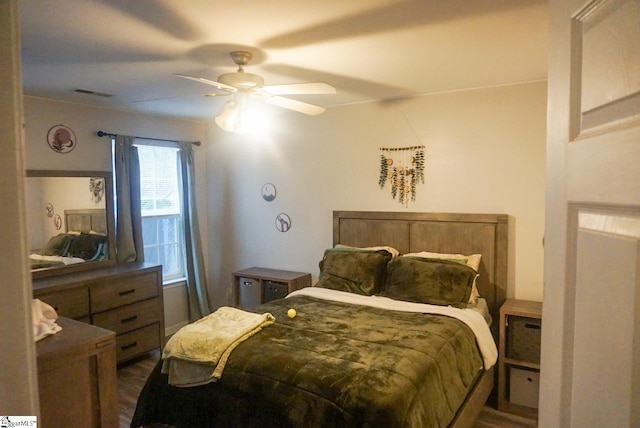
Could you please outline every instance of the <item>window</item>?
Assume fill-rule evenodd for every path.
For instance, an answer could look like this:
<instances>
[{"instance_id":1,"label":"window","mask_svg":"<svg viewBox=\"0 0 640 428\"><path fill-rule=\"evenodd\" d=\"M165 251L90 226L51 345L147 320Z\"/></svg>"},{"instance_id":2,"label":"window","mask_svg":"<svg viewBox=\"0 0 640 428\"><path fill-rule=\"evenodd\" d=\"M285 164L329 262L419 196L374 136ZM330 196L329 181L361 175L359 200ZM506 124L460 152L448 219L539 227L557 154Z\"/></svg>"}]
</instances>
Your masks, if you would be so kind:
<instances>
[{"instance_id":1,"label":"window","mask_svg":"<svg viewBox=\"0 0 640 428\"><path fill-rule=\"evenodd\" d=\"M145 261L163 265L163 281L169 281L184 278L183 239L182 231L183 227L180 198L178 149L174 147L141 144L137 143L140 165L140 179L142 226Z\"/></svg>"}]
</instances>

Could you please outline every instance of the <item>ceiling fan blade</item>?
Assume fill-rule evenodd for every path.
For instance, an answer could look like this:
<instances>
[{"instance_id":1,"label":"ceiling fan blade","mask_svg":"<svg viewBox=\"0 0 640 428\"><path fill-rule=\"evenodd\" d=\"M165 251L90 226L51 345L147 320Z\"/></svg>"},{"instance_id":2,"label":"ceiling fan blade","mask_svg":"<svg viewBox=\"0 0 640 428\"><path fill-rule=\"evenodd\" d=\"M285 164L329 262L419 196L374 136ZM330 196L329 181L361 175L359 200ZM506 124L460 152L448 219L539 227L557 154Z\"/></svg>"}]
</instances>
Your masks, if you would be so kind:
<instances>
[{"instance_id":1,"label":"ceiling fan blade","mask_svg":"<svg viewBox=\"0 0 640 428\"><path fill-rule=\"evenodd\" d=\"M288 98L277 96L266 96L262 99L267 103L280 107L296 111L304 114L311 115L317 115L323 113L326 109L326 108L311 104L306 103Z\"/></svg>"},{"instance_id":2,"label":"ceiling fan blade","mask_svg":"<svg viewBox=\"0 0 640 428\"><path fill-rule=\"evenodd\" d=\"M262 89L268 93L274 95L283 95L306 94L335 94L336 90L334 87L324 82L310 82L306 83L274 85L264 86Z\"/></svg>"},{"instance_id":3,"label":"ceiling fan blade","mask_svg":"<svg viewBox=\"0 0 640 428\"><path fill-rule=\"evenodd\" d=\"M173 74L175 76L191 80L213 86L221 90L229 92L235 92L237 89L231 86L215 81L203 78L179 74Z\"/></svg>"},{"instance_id":4,"label":"ceiling fan blade","mask_svg":"<svg viewBox=\"0 0 640 428\"><path fill-rule=\"evenodd\" d=\"M168 100L184 98L188 98L199 97L204 96L201 94L196 95L185 95L173 96L153 98L131 100L130 103L136 103L151 102ZM209 93L203 95L207 97L211 97L224 96L229 95L229 93Z\"/></svg>"}]
</instances>

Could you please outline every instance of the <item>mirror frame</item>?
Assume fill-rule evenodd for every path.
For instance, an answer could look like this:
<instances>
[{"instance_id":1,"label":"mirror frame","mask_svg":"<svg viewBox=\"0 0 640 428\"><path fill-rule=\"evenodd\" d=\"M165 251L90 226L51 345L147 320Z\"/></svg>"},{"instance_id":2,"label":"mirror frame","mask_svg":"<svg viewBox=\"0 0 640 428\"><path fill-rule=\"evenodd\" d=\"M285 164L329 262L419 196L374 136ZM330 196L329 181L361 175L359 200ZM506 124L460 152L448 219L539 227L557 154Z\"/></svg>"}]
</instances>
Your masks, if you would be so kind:
<instances>
[{"instance_id":1,"label":"mirror frame","mask_svg":"<svg viewBox=\"0 0 640 428\"><path fill-rule=\"evenodd\" d=\"M35 270L31 271L32 279L51 277L72 273L108 267L116 264L116 250L115 227L114 203L113 182L113 174L109 171L87 171L53 170L26 170L26 177L101 177L105 179L105 204L107 223L108 260L106 260L82 263L66 266Z\"/></svg>"}]
</instances>

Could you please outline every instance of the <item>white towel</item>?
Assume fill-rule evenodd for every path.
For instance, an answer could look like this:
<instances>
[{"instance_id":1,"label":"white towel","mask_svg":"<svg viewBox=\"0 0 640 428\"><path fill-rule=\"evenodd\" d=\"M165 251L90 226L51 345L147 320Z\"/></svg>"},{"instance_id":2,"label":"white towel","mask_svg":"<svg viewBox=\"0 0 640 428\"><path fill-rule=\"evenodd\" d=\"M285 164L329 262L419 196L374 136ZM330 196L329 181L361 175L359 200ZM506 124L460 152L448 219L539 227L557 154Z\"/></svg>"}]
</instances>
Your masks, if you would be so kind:
<instances>
[{"instance_id":1,"label":"white towel","mask_svg":"<svg viewBox=\"0 0 640 428\"><path fill-rule=\"evenodd\" d=\"M33 328L35 341L39 341L45 337L56 333L62 329L56 322L58 316L54 308L38 299L32 299L32 314Z\"/></svg>"}]
</instances>

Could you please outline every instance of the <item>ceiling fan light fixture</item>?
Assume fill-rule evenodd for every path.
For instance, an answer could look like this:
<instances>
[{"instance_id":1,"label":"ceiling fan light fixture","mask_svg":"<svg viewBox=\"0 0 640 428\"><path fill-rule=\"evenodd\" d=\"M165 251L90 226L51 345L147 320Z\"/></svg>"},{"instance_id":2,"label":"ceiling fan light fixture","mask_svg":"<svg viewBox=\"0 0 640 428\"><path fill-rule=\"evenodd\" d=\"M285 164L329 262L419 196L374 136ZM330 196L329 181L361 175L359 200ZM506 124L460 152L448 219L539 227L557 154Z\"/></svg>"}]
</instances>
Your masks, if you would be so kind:
<instances>
[{"instance_id":1,"label":"ceiling fan light fixture","mask_svg":"<svg viewBox=\"0 0 640 428\"><path fill-rule=\"evenodd\" d=\"M227 73L223 74L218 77L218 82L239 89L246 89L248 90L256 88L260 88L264 85L264 81L262 77L258 75L250 73L240 72L236 72L232 73Z\"/></svg>"},{"instance_id":2,"label":"ceiling fan light fixture","mask_svg":"<svg viewBox=\"0 0 640 428\"><path fill-rule=\"evenodd\" d=\"M219 115L215 117L215 121L218 126L225 131L230 132L234 131L236 121L240 110L236 107L232 101L227 101Z\"/></svg>"},{"instance_id":3,"label":"ceiling fan light fixture","mask_svg":"<svg viewBox=\"0 0 640 428\"><path fill-rule=\"evenodd\" d=\"M218 82L199 77L179 74L175 74L176 76L213 86L225 93L220 95L234 94L235 108L244 113L244 107L249 97L261 98L265 103L312 116L320 114L326 110L326 108L282 96L283 95L324 94L333 94L337 92L334 87L324 82L311 82L264 86L264 79L258 75L245 72L243 67L252 59L252 53L244 51L236 51L229 53L238 68L236 72L223 74L218 77ZM226 130L234 127L226 124L231 119L225 119L233 113L223 111L216 119L217 124L226 123L222 128ZM244 121L252 121L248 119Z\"/></svg>"},{"instance_id":4,"label":"ceiling fan light fixture","mask_svg":"<svg viewBox=\"0 0 640 428\"><path fill-rule=\"evenodd\" d=\"M241 134L246 133L248 130L244 123L243 112L241 106L234 101L228 101L224 106L220 114L215 117L215 121L218 126L225 131Z\"/></svg>"}]
</instances>

